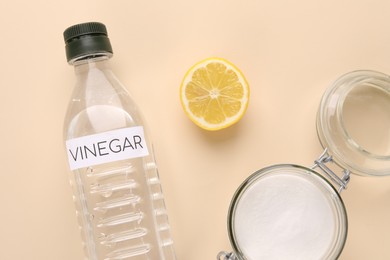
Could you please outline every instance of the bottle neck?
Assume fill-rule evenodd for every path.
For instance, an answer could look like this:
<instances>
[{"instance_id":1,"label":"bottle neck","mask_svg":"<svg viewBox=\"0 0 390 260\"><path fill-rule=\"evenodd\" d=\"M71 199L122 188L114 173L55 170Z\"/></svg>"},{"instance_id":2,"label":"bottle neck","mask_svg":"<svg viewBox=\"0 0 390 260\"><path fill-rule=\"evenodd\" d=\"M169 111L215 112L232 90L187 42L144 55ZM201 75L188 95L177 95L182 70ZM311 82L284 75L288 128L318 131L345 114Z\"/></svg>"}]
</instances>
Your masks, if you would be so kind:
<instances>
[{"instance_id":1,"label":"bottle neck","mask_svg":"<svg viewBox=\"0 0 390 260\"><path fill-rule=\"evenodd\" d=\"M77 60L71 61L70 64L74 66L75 74L82 74L87 72L92 69L97 69L101 70L108 69L108 62L112 55L108 55L106 52L105 54L92 56L85 57Z\"/></svg>"}]
</instances>

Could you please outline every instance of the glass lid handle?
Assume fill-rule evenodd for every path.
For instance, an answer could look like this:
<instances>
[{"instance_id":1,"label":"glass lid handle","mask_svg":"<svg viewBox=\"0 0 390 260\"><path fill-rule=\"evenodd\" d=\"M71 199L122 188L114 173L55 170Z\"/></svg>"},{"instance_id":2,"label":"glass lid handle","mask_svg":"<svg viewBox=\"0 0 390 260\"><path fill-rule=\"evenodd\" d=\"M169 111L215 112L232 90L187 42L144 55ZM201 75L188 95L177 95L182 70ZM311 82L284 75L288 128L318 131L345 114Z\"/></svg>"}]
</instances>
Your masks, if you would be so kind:
<instances>
[{"instance_id":1,"label":"glass lid handle","mask_svg":"<svg viewBox=\"0 0 390 260\"><path fill-rule=\"evenodd\" d=\"M232 253L224 252L226 251L221 251L217 256L217 260L237 260L236 256Z\"/></svg>"},{"instance_id":2,"label":"glass lid handle","mask_svg":"<svg viewBox=\"0 0 390 260\"><path fill-rule=\"evenodd\" d=\"M330 162L332 163L334 162L331 155L330 156L328 152L326 147L325 149L318 159L313 162L315 163L312 167L312 169L318 168L330 178L333 182L339 186L338 192L341 193L341 191L347 188L347 185L350 180L350 171L347 169L343 169L341 178L330 169L326 164Z\"/></svg>"}]
</instances>

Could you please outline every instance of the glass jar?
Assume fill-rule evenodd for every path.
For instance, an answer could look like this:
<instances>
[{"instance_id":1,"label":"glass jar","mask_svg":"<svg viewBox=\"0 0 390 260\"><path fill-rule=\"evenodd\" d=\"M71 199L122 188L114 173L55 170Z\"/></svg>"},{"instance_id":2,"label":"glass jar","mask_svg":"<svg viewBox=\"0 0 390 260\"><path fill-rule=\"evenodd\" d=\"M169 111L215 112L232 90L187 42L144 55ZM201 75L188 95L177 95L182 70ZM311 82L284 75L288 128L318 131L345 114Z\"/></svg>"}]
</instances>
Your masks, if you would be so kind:
<instances>
[{"instance_id":1,"label":"glass jar","mask_svg":"<svg viewBox=\"0 0 390 260\"><path fill-rule=\"evenodd\" d=\"M219 252L217 260L299 259L337 259L343 249L347 236L348 222L346 210L340 194L347 186L351 173L367 176L381 176L390 175L390 76L372 71L354 71L344 75L334 82L323 95L317 115L317 132L324 151L311 167L288 164L278 164L261 169L252 174L239 186L232 199L228 214L228 231L233 253ZM334 173L337 167L341 174Z\"/></svg>"}]
</instances>

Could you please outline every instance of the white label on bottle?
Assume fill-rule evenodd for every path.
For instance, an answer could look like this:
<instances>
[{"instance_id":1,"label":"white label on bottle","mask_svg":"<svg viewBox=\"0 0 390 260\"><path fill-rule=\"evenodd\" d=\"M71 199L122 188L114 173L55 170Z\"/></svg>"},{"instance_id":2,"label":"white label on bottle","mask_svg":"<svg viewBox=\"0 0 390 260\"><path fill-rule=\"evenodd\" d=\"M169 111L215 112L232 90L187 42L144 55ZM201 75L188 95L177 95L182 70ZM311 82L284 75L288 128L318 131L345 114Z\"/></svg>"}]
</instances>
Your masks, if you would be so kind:
<instances>
[{"instance_id":1,"label":"white label on bottle","mask_svg":"<svg viewBox=\"0 0 390 260\"><path fill-rule=\"evenodd\" d=\"M142 126L125 128L77 138L71 139L66 141L66 146L70 168L74 170L104 163L133 158L141 157L149 155L144 135L144 131Z\"/></svg>"}]
</instances>

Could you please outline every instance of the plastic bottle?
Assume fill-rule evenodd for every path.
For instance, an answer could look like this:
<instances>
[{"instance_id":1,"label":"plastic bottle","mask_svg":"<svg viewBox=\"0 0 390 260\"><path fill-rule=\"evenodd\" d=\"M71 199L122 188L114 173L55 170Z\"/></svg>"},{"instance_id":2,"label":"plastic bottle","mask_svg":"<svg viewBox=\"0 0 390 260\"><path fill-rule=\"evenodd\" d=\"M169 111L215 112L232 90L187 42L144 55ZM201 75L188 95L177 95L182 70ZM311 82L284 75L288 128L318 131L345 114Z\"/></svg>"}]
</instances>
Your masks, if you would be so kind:
<instances>
[{"instance_id":1,"label":"plastic bottle","mask_svg":"<svg viewBox=\"0 0 390 260\"><path fill-rule=\"evenodd\" d=\"M125 89L110 70L109 60L112 56L112 50L105 25L95 22L73 25L64 31L67 60L74 67L77 80L66 115L64 127L64 135L66 150L71 171L71 182L73 189L77 215L81 230L86 258L90 260L113 260L136 259L140 260L175 259L174 251L164 201L152 148L143 119L137 107Z\"/></svg>"}]
</instances>

